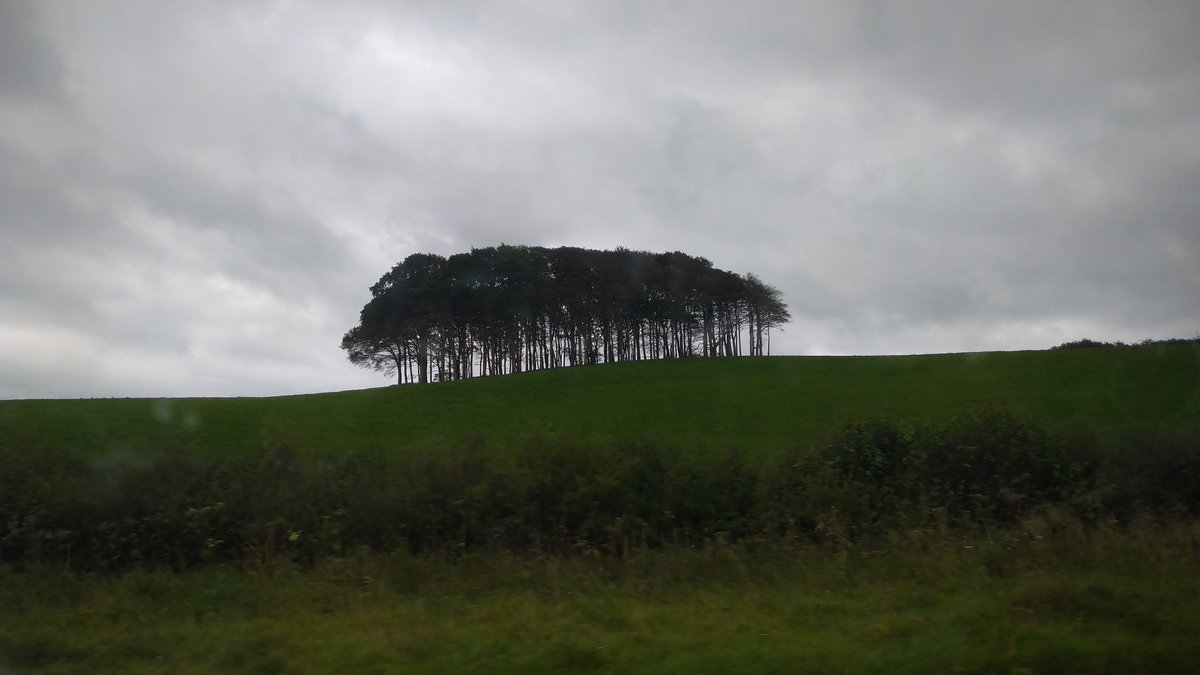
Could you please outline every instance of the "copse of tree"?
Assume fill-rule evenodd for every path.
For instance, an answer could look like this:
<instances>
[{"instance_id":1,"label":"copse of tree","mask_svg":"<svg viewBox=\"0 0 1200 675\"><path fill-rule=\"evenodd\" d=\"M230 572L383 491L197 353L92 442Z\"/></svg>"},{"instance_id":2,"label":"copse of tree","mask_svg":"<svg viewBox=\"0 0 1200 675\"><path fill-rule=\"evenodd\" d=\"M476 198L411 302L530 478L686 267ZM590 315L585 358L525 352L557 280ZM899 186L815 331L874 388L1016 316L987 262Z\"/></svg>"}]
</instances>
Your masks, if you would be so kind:
<instances>
[{"instance_id":1,"label":"copse of tree","mask_svg":"<svg viewBox=\"0 0 1200 675\"><path fill-rule=\"evenodd\" d=\"M1063 350L1090 349L1114 347L1127 346L1121 342L1108 342L1098 341L1087 338L1077 340L1067 342L1051 347L1051 350Z\"/></svg>"},{"instance_id":2,"label":"copse of tree","mask_svg":"<svg viewBox=\"0 0 1200 675\"><path fill-rule=\"evenodd\" d=\"M1120 341L1106 342L1085 338L1078 340L1066 342L1050 348L1052 350L1064 350L1087 349L1134 346L1134 344ZM1145 339L1135 344L1141 346L1168 346L1188 344L1200 344L1200 336L1193 338Z\"/></svg>"},{"instance_id":3,"label":"copse of tree","mask_svg":"<svg viewBox=\"0 0 1200 675\"><path fill-rule=\"evenodd\" d=\"M778 290L751 274L743 276L714 268L710 261L678 252L656 254L625 249L603 251L569 247L552 248L500 245L444 257L432 254L413 254L395 266L370 288L372 297L362 309L359 323L344 335L341 344L351 362L397 378L398 383L461 379L583 364L699 356L768 355L771 331L791 318Z\"/></svg>"}]
</instances>

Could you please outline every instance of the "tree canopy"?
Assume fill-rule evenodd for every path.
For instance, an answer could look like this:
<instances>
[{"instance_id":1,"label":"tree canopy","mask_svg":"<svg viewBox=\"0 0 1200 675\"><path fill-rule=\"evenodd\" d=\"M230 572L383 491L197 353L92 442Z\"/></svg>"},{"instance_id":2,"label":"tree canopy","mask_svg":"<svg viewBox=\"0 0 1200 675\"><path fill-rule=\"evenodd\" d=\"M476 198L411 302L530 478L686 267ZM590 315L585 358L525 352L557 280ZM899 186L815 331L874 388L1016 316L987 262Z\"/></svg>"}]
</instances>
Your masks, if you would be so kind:
<instances>
[{"instance_id":1,"label":"tree canopy","mask_svg":"<svg viewBox=\"0 0 1200 675\"><path fill-rule=\"evenodd\" d=\"M432 254L412 254L396 265L371 287L371 298L362 309L359 324L347 332L340 343L352 363L397 377L398 383L459 379L584 364L700 356L764 355L769 352L770 331L791 318L778 290L750 274L744 276L714 268L710 261L679 252L653 253L623 249L604 251L570 247L552 248L500 245L444 257Z\"/></svg>"}]
</instances>

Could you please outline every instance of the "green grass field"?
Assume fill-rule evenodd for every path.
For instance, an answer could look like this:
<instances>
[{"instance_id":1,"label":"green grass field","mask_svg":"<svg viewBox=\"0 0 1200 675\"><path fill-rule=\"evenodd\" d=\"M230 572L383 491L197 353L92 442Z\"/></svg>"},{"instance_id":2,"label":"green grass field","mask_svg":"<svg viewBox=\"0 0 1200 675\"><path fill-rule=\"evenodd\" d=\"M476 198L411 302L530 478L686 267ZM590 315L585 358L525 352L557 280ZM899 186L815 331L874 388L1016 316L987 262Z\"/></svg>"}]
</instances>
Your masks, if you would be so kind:
<instances>
[{"instance_id":1,"label":"green grass field","mask_svg":"<svg viewBox=\"0 0 1200 675\"><path fill-rule=\"evenodd\" d=\"M772 357L614 364L441 384L274 398L0 401L0 623L0 673L729 673L1200 673L1200 530L1194 478L1200 469L1200 345L891 357ZM919 501L875 508L866 483L845 483L819 450L849 424L880 418L938 426L988 408L1013 413L983 428L983 442L1027 420L1063 439L1095 435L1077 446L1103 455L1100 479L1061 499L1022 505L1012 517L952 518L947 506ZM601 544L612 531L601 505L639 504L623 476L657 477L673 518L702 517L732 491L743 478L782 488L783 513L754 502L758 514L812 517L785 535L749 522L741 540L724 530L632 546L617 553ZM566 548L497 546L483 534L456 544L457 529L436 532L423 551L406 547L419 530L388 529L394 524L481 522L495 511L510 530L562 521L570 506L600 539L563 527ZM140 559L172 532L195 545L183 554ZM349 529L374 524L397 534L390 545L368 546ZM864 520L893 515L867 537L848 534L850 507ZM872 445L852 465L874 471ZM998 456L1017 458L1020 447L1001 444ZM104 555L120 553L125 562L105 568Z\"/></svg>"},{"instance_id":2,"label":"green grass field","mask_svg":"<svg viewBox=\"0 0 1200 675\"><path fill-rule=\"evenodd\" d=\"M459 382L274 398L140 399L0 401L1 442L23 447L50 447L93 453L130 449L184 447L221 452L236 452L276 445L317 452L376 449L400 451L479 439L496 448L532 437L577 440L637 438L699 448L718 446L769 451L821 442L847 422L878 416L936 423L982 407L1004 408L1058 431L1086 430L1107 438L1132 430L1200 427L1200 345L1179 345L1107 349L879 357L774 357L644 362L573 368Z\"/></svg>"},{"instance_id":3,"label":"green grass field","mask_svg":"<svg viewBox=\"0 0 1200 675\"><path fill-rule=\"evenodd\" d=\"M1052 540L931 538L872 551L793 550L757 552L731 547L646 553L614 566L586 559L527 559L490 555L449 560L377 555L335 560L306 572L284 567L250 571L223 566L176 574L158 569L100 578L44 570L38 574L0 575L6 617L0 635L0 669L23 673L505 673L1088 673L1194 673L1200 662L1200 576L1195 575L1194 527L1140 527L1134 536L1104 530Z\"/></svg>"}]
</instances>

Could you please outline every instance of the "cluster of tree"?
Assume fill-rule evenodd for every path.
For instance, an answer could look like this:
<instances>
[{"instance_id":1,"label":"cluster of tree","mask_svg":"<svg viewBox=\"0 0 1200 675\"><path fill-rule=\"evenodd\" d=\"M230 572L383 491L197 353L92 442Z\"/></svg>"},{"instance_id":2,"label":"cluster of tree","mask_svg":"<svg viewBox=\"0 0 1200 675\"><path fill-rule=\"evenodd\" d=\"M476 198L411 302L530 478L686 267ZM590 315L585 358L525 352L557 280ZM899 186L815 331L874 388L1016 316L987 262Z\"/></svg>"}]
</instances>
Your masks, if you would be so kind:
<instances>
[{"instance_id":1,"label":"cluster of tree","mask_svg":"<svg viewBox=\"0 0 1200 675\"><path fill-rule=\"evenodd\" d=\"M1092 349L1096 348L1119 347L1135 346L1134 344L1117 341L1110 342L1098 341L1087 338L1066 342L1050 348L1053 350ZM1200 344L1200 337L1194 338L1145 339L1135 344L1137 346L1167 346L1189 344Z\"/></svg>"},{"instance_id":2,"label":"cluster of tree","mask_svg":"<svg viewBox=\"0 0 1200 675\"><path fill-rule=\"evenodd\" d=\"M371 289L372 298L362 309L359 324L344 335L341 345L352 363L397 377L398 383L461 379L583 364L696 356L769 355L771 331L791 318L778 290L750 274L743 276L714 268L711 261L677 252L655 254L630 250L601 251L570 247L552 248L501 245L444 257L431 254L413 254L392 268Z\"/></svg>"}]
</instances>

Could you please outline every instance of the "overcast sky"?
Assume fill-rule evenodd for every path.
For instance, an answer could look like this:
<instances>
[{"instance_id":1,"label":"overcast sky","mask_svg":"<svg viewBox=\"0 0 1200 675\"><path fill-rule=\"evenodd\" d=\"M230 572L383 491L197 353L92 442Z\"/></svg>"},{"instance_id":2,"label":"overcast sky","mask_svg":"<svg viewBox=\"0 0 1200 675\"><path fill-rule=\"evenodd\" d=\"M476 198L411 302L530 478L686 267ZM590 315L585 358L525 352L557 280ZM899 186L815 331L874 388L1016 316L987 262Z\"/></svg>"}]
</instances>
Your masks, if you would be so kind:
<instances>
[{"instance_id":1,"label":"overcast sky","mask_svg":"<svg viewBox=\"0 0 1200 675\"><path fill-rule=\"evenodd\" d=\"M917 353L1043 348L1076 338L1136 340L1200 335L1200 2L1175 2L797 2L420 2L0 2L0 398L116 396L265 395L383 386L391 380L351 366L337 344L369 297L368 287L396 262L415 252L454 253L499 243L683 251L779 286L795 320L772 338L775 354Z\"/></svg>"}]
</instances>

